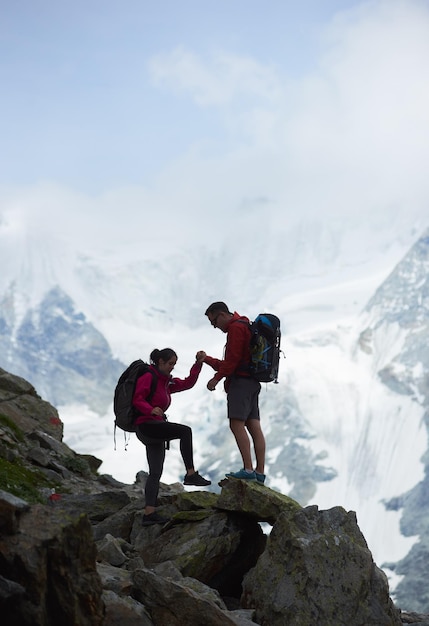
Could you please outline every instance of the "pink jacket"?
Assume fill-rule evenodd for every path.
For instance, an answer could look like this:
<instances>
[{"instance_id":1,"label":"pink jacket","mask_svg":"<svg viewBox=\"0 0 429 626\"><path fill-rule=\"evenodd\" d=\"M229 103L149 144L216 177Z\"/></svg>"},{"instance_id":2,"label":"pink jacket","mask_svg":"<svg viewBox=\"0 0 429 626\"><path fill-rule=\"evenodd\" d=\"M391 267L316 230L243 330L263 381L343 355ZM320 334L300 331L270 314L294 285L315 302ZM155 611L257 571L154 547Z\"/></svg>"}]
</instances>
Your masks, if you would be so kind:
<instances>
[{"instance_id":1,"label":"pink jacket","mask_svg":"<svg viewBox=\"0 0 429 626\"><path fill-rule=\"evenodd\" d=\"M195 362L192 366L190 370L189 376L184 379L165 375L160 373L155 366L151 365L151 370L156 373L157 381L156 388L150 403L146 399L150 392L152 380L152 374L146 373L137 380L136 388L133 398L133 405L140 414L136 419L135 423L139 424L150 421L164 421L163 417L151 414L153 407L159 407L165 412L171 404L171 394L186 390L192 388L198 379L203 364Z\"/></svg>"}]
</instances>

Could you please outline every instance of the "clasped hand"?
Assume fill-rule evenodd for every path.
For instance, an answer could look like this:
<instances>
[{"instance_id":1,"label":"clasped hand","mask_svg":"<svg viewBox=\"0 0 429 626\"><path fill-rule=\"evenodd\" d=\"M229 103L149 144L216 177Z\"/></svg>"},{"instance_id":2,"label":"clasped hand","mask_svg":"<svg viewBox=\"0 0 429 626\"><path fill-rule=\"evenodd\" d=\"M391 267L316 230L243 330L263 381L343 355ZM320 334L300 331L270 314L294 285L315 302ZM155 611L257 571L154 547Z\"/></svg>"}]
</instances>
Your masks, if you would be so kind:
<instances>
[{"instance_id":1,"label":"clasped hand","mask_svg":"<svg viewBox=\"0 0 429 626\"><path fill-rule=\"evenodd\" d=\"M199 363L203 363L205 358L207 357L206 352L202 351L198 351L196 355L196 361ZM214 378L208 381L207 386L207 387L210 391L214 390L218 382L219 381Z\"/></svg>"},{"instance_id":2,"label":"clasped hand","mask_svg":"<svg viewBox=\"0 0 429 626\"><path fill-rule=\"evenodd\" d=\"M201 350L202 351L198 351L196 355L196 360L198 363L202 363L207 355L206 356L206 352Z\"/></svg>"}]
</instances>

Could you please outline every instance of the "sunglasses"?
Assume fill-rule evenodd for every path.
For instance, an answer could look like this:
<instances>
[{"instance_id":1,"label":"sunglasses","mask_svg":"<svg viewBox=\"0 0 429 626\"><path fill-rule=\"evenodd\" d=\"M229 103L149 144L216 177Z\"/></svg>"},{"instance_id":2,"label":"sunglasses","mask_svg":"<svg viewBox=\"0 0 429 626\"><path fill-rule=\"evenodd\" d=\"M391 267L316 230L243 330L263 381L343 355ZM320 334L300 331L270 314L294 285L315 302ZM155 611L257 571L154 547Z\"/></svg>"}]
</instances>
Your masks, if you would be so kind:
<instances>
[{"instance_id":1,"label":"sunglasses","mask_svg":"<svg viewBox=\"0 0 429 626\"><path fill-rule=\"evenodd\" d=\"M212 320L209 321L211 321L211 325L215 328L217 327L217 322L218 318L221 314L222 313L218 313Z\"/></svg>"}]
</instances>

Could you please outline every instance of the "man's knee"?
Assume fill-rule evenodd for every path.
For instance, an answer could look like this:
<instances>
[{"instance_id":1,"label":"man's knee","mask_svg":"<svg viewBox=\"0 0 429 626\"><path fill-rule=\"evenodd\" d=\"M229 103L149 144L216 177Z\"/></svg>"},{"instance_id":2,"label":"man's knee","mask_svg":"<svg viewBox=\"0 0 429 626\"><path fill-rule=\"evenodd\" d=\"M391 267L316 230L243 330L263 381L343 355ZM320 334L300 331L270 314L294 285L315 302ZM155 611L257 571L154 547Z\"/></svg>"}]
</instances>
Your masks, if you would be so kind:
<instances>
[{"instance_id":1,"label":"man's knee","mask_svg":"<svg viewBox=\"0 0 429 626\"><path fill-rule=\"evenodd\" d=\"M240 419L232 418L230 418L229 421L230 428L232 432L236 432L241 431L245 429L245 421Z\"/></svg>"}]
</instances>

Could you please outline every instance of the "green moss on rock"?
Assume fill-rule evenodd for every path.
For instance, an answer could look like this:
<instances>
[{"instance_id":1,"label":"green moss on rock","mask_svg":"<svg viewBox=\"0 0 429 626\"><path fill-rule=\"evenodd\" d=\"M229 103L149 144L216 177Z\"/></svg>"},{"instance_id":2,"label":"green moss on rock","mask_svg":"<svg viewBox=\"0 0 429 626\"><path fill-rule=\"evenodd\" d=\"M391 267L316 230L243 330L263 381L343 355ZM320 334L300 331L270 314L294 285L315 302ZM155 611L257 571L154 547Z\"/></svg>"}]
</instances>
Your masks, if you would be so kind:
<instances>
[{"instance_id":1,"label":"green moss on rock","mask_svg":"<svg viewBox=\"0 0 429 626\"><path fill-rule=\"evenodd\" d=\"M66 468L70 471L76 474L79 474L84 477L91 477L91 469L88 463L85 459L80 456L76 455L77 456L71 456L65 457L63 461Z\"/></svg>"},{"instance_id":2,"label":"green moss on rock","mask_svg":"<svg viewBox=\"0 0 429 626\"><path fill-rule=\"evenodd\" d=\"M188 511L202 509L211 509L216 507L219 496L214 493L206 491L195 491L191 492L182 492L173 496L174 504L181 510Z\"/></svg>"},{"instance_id":3,"label":"green moss on rock","mask_svg":"<svg viewBox=\"0 0 429 626\"><path fill-rule=\"evenodd\" d=\"M5 415L0 413L0 425L10 430L14 435L19 442L24 442L24 437L23 433L19 427L15 423L12 419Z\"/></svg>"},{"instance_id":4,"label":"green moss on rock","mask_svg":"<svg viewBox=\"0 0 429 626\"><path fill-rule=\"evenodd\" d=\"M47 480L43 473L37 470L29 469L18 461L10 462L0 457L0 489L8 492L32 504L46 501L41 494L41 489L46 488L51 488L54 486L51 482Z\"/></svg>"}]
</instances>

